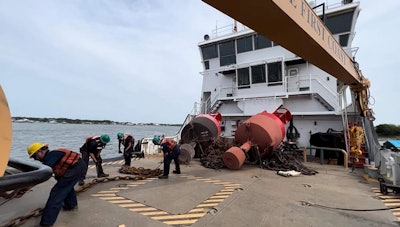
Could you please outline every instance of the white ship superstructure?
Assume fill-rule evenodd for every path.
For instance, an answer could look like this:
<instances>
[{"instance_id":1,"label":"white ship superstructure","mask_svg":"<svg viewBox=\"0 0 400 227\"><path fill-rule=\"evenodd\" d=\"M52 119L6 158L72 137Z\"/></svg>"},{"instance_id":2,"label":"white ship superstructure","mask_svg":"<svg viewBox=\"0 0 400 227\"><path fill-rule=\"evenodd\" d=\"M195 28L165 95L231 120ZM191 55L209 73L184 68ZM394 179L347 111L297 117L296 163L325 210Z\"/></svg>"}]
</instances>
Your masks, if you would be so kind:
<instances>
[{"instance_id":1,"label":"white ship superstructure","mask_svg":"<svg viewBox=\"0 0 400 227\"><path fill-rule=\"evenodd\" d=\"M203 78L201 101L201 113L208 113L220 112L222 116L222 136L228 137L233 136L238 125L250 117L262 111L272 112L281 105L290 110L293 116L293 125L301 135L297 140L298 146L305 147L309 146L310 135L317 132L325 132L329 129L343 131L348 122L347 116L355 115L351 108L343 108L348 105L346 95L347 86L331 75L284 48L277 43L249 28L235 22L232 26L214 30L211 35L205 35L204 40L198 44L201 54L204 71L202 72ZM352 59L355 52L351 45L354 35L355 26L360 9L358 3L343 3L332 6L323 5L315 8L320 17L343 48ZM359 121L356 116L349 121ZM287 36L294 35L288 29ZM298 45L304 45L299 41ZM311 52L313 47L309 46ZM229 30L228 34L224 31Z\"/></svg>"}]
</instances>

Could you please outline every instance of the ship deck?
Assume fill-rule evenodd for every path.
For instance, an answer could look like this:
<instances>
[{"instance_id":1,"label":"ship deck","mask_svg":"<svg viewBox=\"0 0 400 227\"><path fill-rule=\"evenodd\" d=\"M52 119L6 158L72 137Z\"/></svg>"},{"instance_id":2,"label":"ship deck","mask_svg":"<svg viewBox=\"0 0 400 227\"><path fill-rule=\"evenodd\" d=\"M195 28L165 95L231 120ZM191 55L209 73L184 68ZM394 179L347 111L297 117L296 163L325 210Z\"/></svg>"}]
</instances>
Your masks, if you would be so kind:
<instances>
[{"instance_id":1,"label":"ship deck","mask_svg":"<svg viewBox=\"0 0 400 227\"><path fill-rule=\"evenodd\" d=\"M107 226L129 227L134 226L249 226L323 226L327 227L346 226L398 226L395 209L388 209L400 205L400 198L392 194L384 196L379 193L378 183L365 180L362 169L351 171L336 165L323 165L316 163L306 163L306 165L320 172L313 176L283 177L270 170L265 170L253 165L245 165L239 170L231 170L225 169L217 170L204 168L197 159L187 165L182 165L182 174L178 175L170 174L169 179L150 178L136 181L128 180L113 180L97 184L85 191L78 193L79 209L72 211L61 211L54 226ZM0 206L1 214L0 226L6 225L11 219L25 215L38 208L43 208L54 179L50 179L44 183L35 186L22 197L5 202ZM132 166L154 169L160 166L161 156L153 156L132 161ZM110 178L125 175L118 172L124 160L117 160L103 163L105 172L110 174ZM38 226L41 217L32 217L20 226ZM90 166L86 181L91 181L95 176L94 166ZM314 205L305 205L302 201L308 202ZM373 211L355 211L360 209ZM171 169L175 168L172 162ZM337 208L350 209L343 210Z\"/></svg>"}]
</instances>

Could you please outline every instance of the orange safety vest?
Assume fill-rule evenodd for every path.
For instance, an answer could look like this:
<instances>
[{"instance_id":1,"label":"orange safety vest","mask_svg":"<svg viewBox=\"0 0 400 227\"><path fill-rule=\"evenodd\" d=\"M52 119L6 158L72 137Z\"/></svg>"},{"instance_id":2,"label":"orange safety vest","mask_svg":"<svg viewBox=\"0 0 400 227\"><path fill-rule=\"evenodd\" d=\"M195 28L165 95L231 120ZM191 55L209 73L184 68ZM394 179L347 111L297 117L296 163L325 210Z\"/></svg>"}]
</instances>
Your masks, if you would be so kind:
<instances>
[{"instance_id":1,"label":"orange safety vest","mask_svg":"<svg viewBox=\"0 0 400 227\"><path fill-rule=\"evenodd\" d=\"M60 177L63 176L68 168L75 165L78 161L80 157L81 156L77 153L64 148L59 148L55 150L58 151L64 152L64 154L60 161L53 167L53 171L56 177Z\"/></svg>"}]
</instances>

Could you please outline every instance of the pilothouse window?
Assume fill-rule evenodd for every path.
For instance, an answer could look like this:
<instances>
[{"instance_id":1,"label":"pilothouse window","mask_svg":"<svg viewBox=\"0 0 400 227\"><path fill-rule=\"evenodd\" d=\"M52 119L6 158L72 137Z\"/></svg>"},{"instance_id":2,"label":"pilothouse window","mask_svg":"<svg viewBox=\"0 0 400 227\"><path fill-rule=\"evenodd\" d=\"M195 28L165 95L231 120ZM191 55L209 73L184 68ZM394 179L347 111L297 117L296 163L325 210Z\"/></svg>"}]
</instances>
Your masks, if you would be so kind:
<instances>
[{"instance_id":1,"label":"pilothouse window","mask_svg":"<svg viewBox=\"0 0 400 227\"><path fill-rule=\"evenodd\" d=\"M254 35L255 47L256 50L259 49L265 48L272 47L272 41L267 38L264 36L257 34L258 35Z\"/></svg>"},{"instance_id":2,"label":"pilothouse window","mask_svg":"<svg viewBox=\"0 0 400 227\"><path fill-rule=\"evenodd\" d=\"M233 40L225 42L219 44L220 60L220 66L224 66L232 64L236 64L235 42L234 40Z\"/></svg>"},{"instance_id":3,"label":"pilothouse window","mask_svg":"<svg viewBox=\"0 0 400 227\"><path fill-rule=\"evenodd\" d=\"M276 62L272 63L268 63L267 65L268 71L268 86L282 85L282 63L280 62Z\"/></svg>"},{"instance_id":4,"label":"pilothouse window","mask_svg":"<svg viewBox=\"0 0 400 227\"><path fill-rule=\"evenodd\" d=\"M266 75L265 64L260 65L252 66L251 66L252 84L261 83L265 83L266 81Z\"/></svg>"},{"instance_id":5,"label":"pilothouse window","mask_svg":"<svg viewBox=\"0 0 400 227\"><path fill-rule=\"evenodd\" d=\"M247 67L248 68L243 68L237 69L238 81L237 81L239 90L240 89L245 88L249 88L250 86L250 79L249 68Z\"/></svg>"},{"instance_id":6,"label":"pilothouse window","mask_svg":"<svg viewBox=\"0 0 400 227\"><path fill-rule=\"evenodd\" d=\"M254 50L253 49L253 41L252 36L249 36L245 37L237 39L237 53L241 53Z\"/></svg>"},{"instance_id":7,"label":"pilothouse window","mask_svg":"<svg viewBox=\"0 0 400 227\"><path fill-rule=\"evenodd\" d=\"M214 44L210 45L202 46L201 49L203 57L203 61L214 58L218 57L217 47L216 44Z\"/></svg>"}]
</instances>

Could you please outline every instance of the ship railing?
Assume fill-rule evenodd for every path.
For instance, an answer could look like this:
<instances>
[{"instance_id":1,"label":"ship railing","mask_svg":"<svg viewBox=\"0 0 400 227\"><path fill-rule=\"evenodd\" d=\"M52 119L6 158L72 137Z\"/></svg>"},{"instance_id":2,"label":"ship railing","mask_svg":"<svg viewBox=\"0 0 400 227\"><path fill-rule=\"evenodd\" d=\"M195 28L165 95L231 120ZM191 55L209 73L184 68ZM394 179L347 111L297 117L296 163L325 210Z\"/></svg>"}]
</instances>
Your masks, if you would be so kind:
<instances>
[{"instance_id":1,"label":"ship railing","mask_svg":"<svg viewBox=\"0 0 400 227\"><path fill-rule=\"evenodd\" d=\"M236 22L236 23L226 25L218 27L217 25L216 28L212 30L212 38L216 38L221 36L230 34L234 32L241 31L248 29L249 29L248 27L240 23Z\"/></svg>"},{"instance_id":2,"label":"ship railing","mask_svg":"<svg viewBox=\"0 0 400 227\"><path fill-rule=\"evenodd\" d=\"M317 150L317 149L321 150L320 155L320 164L323 165L324 163L324 153L328 151L331 152L337 151L342 153L343 155L344 161L344 168L347 169L348 169L348 165L349 159L348 153L344 150L339 148L321 147L312 146L310 147L304 147L303 150L303 161L306 162L307 162L307 155L312 155L312 150ZM310 154L307 154L307 151L310 150Z\"/></svg>"}]
</instances>

